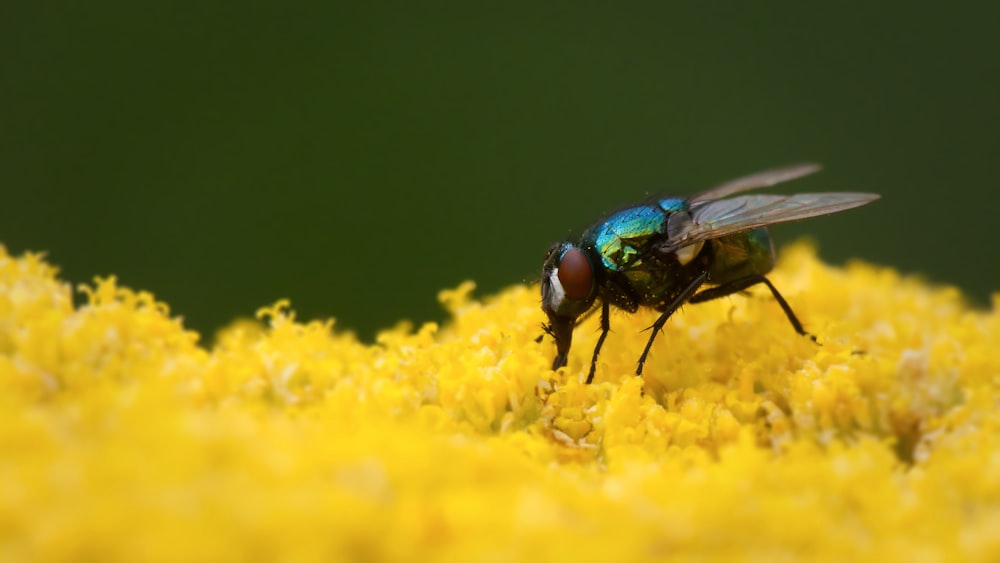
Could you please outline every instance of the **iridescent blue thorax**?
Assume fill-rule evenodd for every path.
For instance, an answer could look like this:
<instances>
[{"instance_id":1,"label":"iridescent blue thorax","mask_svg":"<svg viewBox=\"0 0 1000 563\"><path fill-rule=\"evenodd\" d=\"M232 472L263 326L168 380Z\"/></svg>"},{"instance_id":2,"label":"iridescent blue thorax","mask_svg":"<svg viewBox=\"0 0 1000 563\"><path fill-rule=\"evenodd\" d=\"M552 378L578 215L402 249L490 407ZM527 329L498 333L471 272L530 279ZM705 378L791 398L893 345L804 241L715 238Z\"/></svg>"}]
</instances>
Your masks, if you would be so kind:
<instances>
[{"instance_id":1,"label":"iridescent blue thorax","mask_svg":"<svg viewBox=\"0 0 1000 563\"><path fill-rule=\"evenodd\" d=\"M689 220L689 207L686 200L677 198L666 198L643 205L624 209L614 213L584 233L581 240L584 246L591 249L599 256L604 269L614 272L625 271L640 265L645 248L652 238L664 235L684 222Z\"/></svg>"}]
</instances>

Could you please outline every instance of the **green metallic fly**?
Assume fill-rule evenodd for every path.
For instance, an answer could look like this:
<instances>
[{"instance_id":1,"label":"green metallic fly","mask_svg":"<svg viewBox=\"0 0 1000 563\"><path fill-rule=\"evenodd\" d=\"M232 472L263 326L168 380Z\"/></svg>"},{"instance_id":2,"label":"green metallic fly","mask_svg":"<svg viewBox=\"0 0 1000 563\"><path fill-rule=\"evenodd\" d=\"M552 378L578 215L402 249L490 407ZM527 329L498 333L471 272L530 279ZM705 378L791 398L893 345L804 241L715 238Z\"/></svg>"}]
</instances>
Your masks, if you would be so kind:
<instances>
[{"instance_id":1,"label":"green metallic fly","mask_svg":"<svg viewBox=\"0 0 1000 563\"><path fill-rule=\"evenodd\" d=\"M729 196L799 178L820 170L819 164L802 164L765 171L731 181L689 198L659 197L616 211L586 230L577 242L560 242L549 248L544 261L541 282L542 308L549 318L544 330L555 339L557 351L552 370L566 365L575 326L601 303L601 333L594 350L587 382L593 381L599 352L610 329L609 313L611 305L631 313L648 306L660 312L638 363L635 375L640 375L654 339L672 314L685 303L700 303L737 293L757 284L766 284L796 332L810 338L788 304L765 275L775 266L774 246L766 226L835 213L864 205L881 197L877 194L840 192L785 195L751 195Z\"/></svg>"}]
</instances>

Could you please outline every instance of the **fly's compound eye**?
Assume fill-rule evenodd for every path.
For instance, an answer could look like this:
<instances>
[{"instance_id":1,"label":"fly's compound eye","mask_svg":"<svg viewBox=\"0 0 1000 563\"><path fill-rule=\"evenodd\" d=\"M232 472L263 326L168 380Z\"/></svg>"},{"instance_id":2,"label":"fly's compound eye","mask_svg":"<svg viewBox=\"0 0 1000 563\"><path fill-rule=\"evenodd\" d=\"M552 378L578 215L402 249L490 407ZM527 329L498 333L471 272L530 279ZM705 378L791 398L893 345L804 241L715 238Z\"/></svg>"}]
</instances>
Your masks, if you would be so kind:
<instances>
[{"instance_id":1,"label":"fly's compound eye","mask_svg":"<svg viewBox=\"0 0 1000 563\"><path fill-rule=\"evenodd\" d=\"M571 247L565 251L560 259L558 267L558 279L567 297L576 300L582 300L589 297L593 288L594 272L589 260L581 250L575 247Z\"/></svg>"}]
</instances>

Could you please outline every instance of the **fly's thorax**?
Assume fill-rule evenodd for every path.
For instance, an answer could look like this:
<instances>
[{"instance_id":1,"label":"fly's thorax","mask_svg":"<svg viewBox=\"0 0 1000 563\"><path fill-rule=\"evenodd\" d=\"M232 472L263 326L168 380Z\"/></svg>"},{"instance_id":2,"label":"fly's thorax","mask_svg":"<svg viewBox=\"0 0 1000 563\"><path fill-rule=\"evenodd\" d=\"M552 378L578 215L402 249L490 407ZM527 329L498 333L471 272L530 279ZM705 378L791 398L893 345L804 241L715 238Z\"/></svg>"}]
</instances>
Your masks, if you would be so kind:
<instances>
[{"instance_id":1,"label":"fly's thorax","mask_svg":"<svg viewBox=\"0 0 1000 563\"><path fill-rule=\"evenodd\" d=\"M594 302L597 292L597 285L593 261L586 251L571 243L563 242L552 246L547 253L543 265L541 284L542 308L551 318L556 317L574 319L587 311Z\"/></svg>"},{"instance_id":2,"label":"fly's thorax","mask_svg":"<svg viewBox=\"0 0 1000 563\"><path fill-rule=\"evenodd\" d=\"M683 231L691 222L687 201L679 198L664 198L649 203L620 210L610 215L583 234L582 243L586 246L592 246L600 261L600 267L609 272L624 272L641 266L642 261L648 253L650 243ZM689 260L697 251L690 256L681 257Z\"/></svg>"},{"instance_id":3,"label":"fly's thorax","mask_svg":"<svg viewBox=\"0 0 1000 563\"><path fill-rule=\"evenodd\" d=\"M766 228L759 228L714 239L709 242L712 253L712 258L710 262L709 278L712 283L719 284L753 275L763 275L769 273L775 263L775 253L771 236Z\"/></svg>"},{"instance_id":4,"label":"fly's thorax","mask_svg":"<svg viewBox=\"0 0 1000 563\"><path fill-rule=\"evenodd\" d=\"M622 210L612 214L586 232L583 237L584 244L592 244L601 261L601 267L610 272L627 270L639 260L643 244L651 237L664 232L667 218L658 207L645 205Z\"/></svg>"}]
</instances>

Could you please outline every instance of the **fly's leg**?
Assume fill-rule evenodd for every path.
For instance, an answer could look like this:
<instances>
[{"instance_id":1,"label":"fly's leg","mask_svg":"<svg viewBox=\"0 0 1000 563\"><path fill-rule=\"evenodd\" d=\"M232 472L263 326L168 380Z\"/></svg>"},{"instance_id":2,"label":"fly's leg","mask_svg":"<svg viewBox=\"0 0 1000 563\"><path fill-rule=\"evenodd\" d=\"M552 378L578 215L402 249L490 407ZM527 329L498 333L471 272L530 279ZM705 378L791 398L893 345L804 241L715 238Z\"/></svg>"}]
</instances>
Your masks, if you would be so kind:
<instances>
[{"instance_id":1,"label":"fly's leg","mask_svg":"<svg viewBox=\"0 0 1000 563\"><path fill-rule=\"evenodd\" d=\"M636 371L637 376L642 374L643 367L654 340L657 334L662 328L670 317L681 305L690 300L699 287L707 280L708 272L702 272L679 294L675 298L664 310L660 317L651 325L652 332L642 354L639 359Z\"/></svg>"},{"instance_id":2,"label":"fly's leg","mask_svg":"<svg viewBox=\"0 0 1000 563\"><path fill-rule=\"evenodd\" d=\"M585 384L590 384L595 376L596 368L596 364L600 350L610 329L609 310L609 304L605 299L602 303L601 324L601 333L594 350L590 370Z\"/></svg>"},{"instance_id":3,"label":"fly's leg","mask_svg":"<svg viewBox=\"0 0 1000 563\"><path fill-rule=\"evenodd\" d=\"M815 343L818 338L805 330L787 302L769 280L763 275L756 274L728 282L719 286L704 290L690 298L690 303L695 304L727 296L744 290L754 285L762 283L767 286L782 309L794 329L798 334L809 337Z\"/></svg>"}]
</instances>

